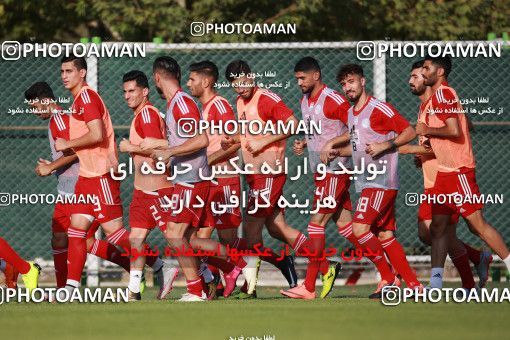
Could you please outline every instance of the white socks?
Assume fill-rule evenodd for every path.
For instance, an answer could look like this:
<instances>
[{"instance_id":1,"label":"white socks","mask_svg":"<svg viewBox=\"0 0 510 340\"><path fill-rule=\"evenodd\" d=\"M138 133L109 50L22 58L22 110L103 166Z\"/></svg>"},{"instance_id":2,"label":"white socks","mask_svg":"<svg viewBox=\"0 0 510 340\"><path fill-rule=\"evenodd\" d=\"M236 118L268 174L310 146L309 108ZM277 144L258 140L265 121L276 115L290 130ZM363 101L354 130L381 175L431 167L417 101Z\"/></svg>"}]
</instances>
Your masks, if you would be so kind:
<instances>
[{"instance_id":1,"label":"white socks","mask_svg":"<svg viewBox=\"0 0 510 340\"><path fill-rule=\"evenodd\" d=\"M139 293L140 291L140 287L142 276L142 271L140 270L131 270L130 273L130 278L128 286L129 290L134 293Z\"/></svg>"},{"instance_id":2,"label":"white socks","mask_svg":"<svg viewBox=\"0 0 510 340\"><path fill-rule=\"evenodd\" d=\"M509 255L504 259L503 260L503 261L505 264L508 271L510 271L510 255Z\"/></svg>"},{"instance_id":3,"label":"white socks","mask_svg":"<svg viewBox=\"0 0 510 340\"><path fill-rule=\"evenodd\" d=\"M431 272L430 285L431 288L442 288L443 282L443 276L444 268L432 268Z\"/></svg>"}]
</instances>

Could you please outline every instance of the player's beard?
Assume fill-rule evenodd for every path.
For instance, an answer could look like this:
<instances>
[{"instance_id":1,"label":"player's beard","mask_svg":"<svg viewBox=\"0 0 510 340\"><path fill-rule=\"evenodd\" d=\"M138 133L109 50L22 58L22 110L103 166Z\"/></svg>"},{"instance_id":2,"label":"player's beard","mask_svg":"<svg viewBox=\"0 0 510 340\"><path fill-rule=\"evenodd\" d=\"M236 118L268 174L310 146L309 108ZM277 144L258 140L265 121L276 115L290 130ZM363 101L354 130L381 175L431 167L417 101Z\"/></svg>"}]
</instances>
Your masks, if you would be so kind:
<instances>
[{"instance_id":1,"label":"player's beard","mask_svg":"<svg viewBox=\"0 0 510 340\"><path fill-rule=\"evenodd\" d=\"M346 93L346 95L350 102L355 103L358 101L361 96L362 92L361 92L358 94L355 93L355 91L350 91ZM351 98L351 93L353 93L353 95Z\"/></svg>"},{"instance_id":2,"label":"player's beard","mask_svg":"<svg viewBox=\"0 0 510 340\"><path fill-rule=\"evenodd\" d=\"M156 89L158 93L162 99L166 99L166 98L161 88L157 85L156 84Z\"/></svg>"},{"instance_id":3,"label":"player's beard","mask_svg":"<svg viewBox=\"0 0 510 340\"><path fill-rule=\"evenodd\" d=\"M427 77L423 76L424 81L423 82L425 86L433 86L437 81L437 76L431 76Z\"/></svg>"},{"instance_id":4,"label":"player's beard","mask_svg":"<svg viewBox=\"0 0 510 340\"><path fill-rule=\"evenodd\" d=\"M410 86L410 92L414 95L420 96L421 95L425 92L426 87L424 86L420 87L416 87Z\"/></svg>"}]
</instances>

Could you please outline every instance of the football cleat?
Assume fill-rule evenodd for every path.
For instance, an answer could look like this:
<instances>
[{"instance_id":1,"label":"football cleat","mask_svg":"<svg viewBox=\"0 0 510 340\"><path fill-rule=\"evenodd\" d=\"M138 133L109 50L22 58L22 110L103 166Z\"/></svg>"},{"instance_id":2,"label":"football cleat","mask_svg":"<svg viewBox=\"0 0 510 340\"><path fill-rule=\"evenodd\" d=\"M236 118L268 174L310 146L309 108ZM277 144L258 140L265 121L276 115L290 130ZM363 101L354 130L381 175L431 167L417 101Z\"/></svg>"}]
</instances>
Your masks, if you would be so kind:
<instances>
[{"instance_id":1,"label":"football cleat","mask_svg":"<svg viewBox=\"0 0 510 340\"><path fill-rule=\"evenodd\" d=\"M285 296L296 299L302 299L309 300L317 298L315 292L309 292L306 288L304 284L301 284L301 285L291 288L287 290L280 290L280 293Z\"/></svg>"},{"instance_id":2,"label":"football cleat","mask_svg":"<svg viewBox=\"0 0 510 340\"><path fill-rule=\"evenodd\" d=\"M320 296L321 300L322 299L328 296L330 292L331 292L337 278L342 268L340 262L332 262L329 266L328 271L325 275L321 275L322 285L322 290Z\"/></svg>"},{"instance_id":3,"label":"football cleat","mask_svg":"<svg viewBox=\"0 0 510 340\"><path fill-rule=\"evenodd\" d=\"M38 287L38 281L41 268L38 264L32 262L28 262L30 266L30 270L25 274L22 274L22 278L26 288L30 290L30 291Z\"/></svg>"},{"instance_id":4,"label":"football cleat","mask_svg":"<svg viewBox=\"0 0 510 340\"><path fill-rule=\"evenodd\" d=\"M375 292L369 295L369 299L381 299L382 295L382 289L385 287L398 287L402 286L400 280L396 277L395 277L394 281L390 283L385 280L380 281L377 287Z\"/></svg>"},{"instance_id":5,"label":"football cleat","mask_svg":"<svg viewBox=\"0 0 510 340\"><path fill-rule=\"evenodd\" d=\"M201 296L196 296L198 295L187 293L183 294L181 298L177 301L184 302L202 302L207 301L207 297L205 293L203 291Z\"/></svg>"}]
</instances>

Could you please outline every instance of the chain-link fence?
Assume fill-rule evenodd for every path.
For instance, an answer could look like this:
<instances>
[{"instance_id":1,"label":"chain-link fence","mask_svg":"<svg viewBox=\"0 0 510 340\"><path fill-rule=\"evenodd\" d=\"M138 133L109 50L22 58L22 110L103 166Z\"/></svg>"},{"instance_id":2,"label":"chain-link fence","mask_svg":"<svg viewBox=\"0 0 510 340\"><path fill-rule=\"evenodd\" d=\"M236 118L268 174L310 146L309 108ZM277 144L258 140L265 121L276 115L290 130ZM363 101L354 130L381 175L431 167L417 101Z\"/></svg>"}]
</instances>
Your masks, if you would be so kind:
<instances>
[{"instance_id":1,"label":"chain-link fence","mask_svg":"<svg viewBox=\"0 0 510 340\"><path fill-rule=\"evenodd\" d=\"M313 56L320 62L324 81L330 88L341 89L334 77L340 66L347 63L359 63L364 67L368 91L391 103L410 121L416 121L419 99L409 92L408 81L411 64L420 58L387 58L360 62L356 56L355 43L294 43L290 44L221 44L159 45L147 44L147 55L143 58L117 58L89 59L88 83L92 86L97 87L111 114L118 141L128 135L132 112L123 100L122 77L124 73L136 69L152 75L152 63L156 56L166 54L175 58L182 67L184 89L190 63L211 59L220 69L220 83L226 82L224 74L226 66L231 60L244 59L251 65L253 71L263 74L261 81L282 97L286 104L300 117L299 104L301 93L294 78L293 67L302 56ZM54 177L40 178L35 175L34 169L38 158L50 158L46 124L30 113L11 113L8 109L25 108L23 93L33 82L45 80L49 83L58 97L69 98L70 94L63 88L60 78L60 60L51 58L27 58L16 61L1 61L0 66L2 77L0 96L0 111L3 116L0 132L2 159L0 193L56 193L56 181ZM510 108L508 73L510 66L510 51L503 49L501 58L454 58L450 82L461 98L474 98L476 103L469 106L484 114L470 114L475 126L472 136L477 162L478 183L483 193L510 196L505 165L510 159L510 150L507 138L510 128L506 121L507 112ZM53 209L52 205L28 205L13 204L0 207L0 233L25 257L51 258L51 218ZM412 157L400 156L401 189L397 205L398 237L410 254L426 254L428 249L422 246L417 235L417 208L404 205L405 192L422 192L422 175L413 164ZM488 220L498 228L506 240L510 240L510 228L506 225L510 218L508 203L486 206L485 213ZM313 179L309 176L294 182L286 181L285 195L295 193L302 199L311 197L313 190ZM292 208L286 212L288 223L305 232L309 217ZM121 185L126 221L132 190L132 178L128 178ZM340 247L348 245L337 233L331 222L327 229L327 243ZM457 231L462 239L476 246L481 246L482 242L471 234L462 221ZM165 104L151 83L150 100L163 111ZM217 91L234 105L236 96L232 88L222 87ZM291 138L287 145L287 155L292 169L300 161L290 153ZM151 237L153 242L163 245L163 237L156 230ZM266 245L278 248L278 242L266 235ZM489 103L480 103L476 98L487 98ZM351 187L353 203L357 197ZM495 108L495 113L484 109ZM126 161L125 156L121 156L121 161Z\"/></svg>"}]
</instances>

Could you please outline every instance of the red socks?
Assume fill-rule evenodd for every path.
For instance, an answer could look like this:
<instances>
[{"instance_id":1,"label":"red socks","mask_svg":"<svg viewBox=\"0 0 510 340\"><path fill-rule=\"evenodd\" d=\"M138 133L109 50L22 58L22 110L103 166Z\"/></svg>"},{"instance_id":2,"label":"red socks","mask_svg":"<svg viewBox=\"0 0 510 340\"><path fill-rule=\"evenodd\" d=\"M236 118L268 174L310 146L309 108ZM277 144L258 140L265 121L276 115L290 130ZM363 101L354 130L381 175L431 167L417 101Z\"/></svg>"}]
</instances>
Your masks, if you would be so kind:
<instances>
[{"instance_id":1,"label":"red socks","mask_svg":"<svg viewBox=\"0 0 510 340\"><path fill-rule=\"evenodd\" d=\"M325 234L324 227L313 223L308 224L308 232L314 251L317 251L318 258L310 258L308 263L306 275L304 283L306 289L310 292L315 292L315 283L318 273L320 269L321 262L326 263L326 273L327 271L327 261L321 261L320 258L322 256L325 245Z\"/></svg>"},{"instance_id":2,"label":"red socks","mask_svg":"<svg viewBox=\"0 0 510 340\"><path fill-rule=\"evenodd\" d=\"M130 272L130 261L128 256L122 256L122 252L118 249L112 244L103 240L95 239L95 240L92 246L88 251L89 253L97 256L101 258L114 263L125 269L126 271Z\"/></svg>"},{"instance_id":3,"label":"red socks","mask_svg":"<svg viewBox=\"0 0 510 340\"><path fill-rule=\"evenodd\" d=\"M356 248L361 248L357 239L354 235L352 229L352 222L349 222L348 224L342 227L339 227L338 230L339 234L351 242L352 245Z\"/></svg>"},{"instance_id":4,"label":"red socks","mask_svg":"<svg viewBox=\"0 0 510 340\"><path fill-rule=\"evenodd\" d=\"M236 266L232 263L217 257L209 256L207 259L207 263L219 269L224 273L227 274L231 272L235 267Z\"/></svg>"},{"instance_id":5,"label":"red socks","mask_svg":"<svg viewBox=\"0 0 510 340\"><path fill-rule=\"evenodd\" d=\"M395 237L392 237L381 242L382 246L388 257L392 265L396 270L402 277L406 283L409 288L413 288L420 285L415 274L411 268L406 258L406 255L402 247Z\"/></svg>"},{"instance_id":6,"label":"red socks","mask_svg":"<svg viewBox=\"0 0 510 340\"><path fill-rule=\"evenodd\" d=\"M468 258L468 251L461 255L451 259L457 270L461 278L463 288L471 289L475 287L475 284Z\"/></svg>"},{"instance_id":7,"label":"red socks","mask_svg":"<svg viewBox=\"0 0 510 340\"><path fill-rule=\"evenodd\" d=\"M470 261L474 264L477 265L480 263L480 259L481 251L476 249L465 243L463 243L467 251L467 256L468 256Z\"/></svg>"},{"instance_id":8,"label":"red socks","mask_svg":"<svg viewBox=\"0 0 510 340\"><path fill-rule=\"evenodd\" d=\"M67 276L67 268L68 248L52 248L54 264L57 288L61 288L65 287Z\"/></svg>"},{"instance_id":9,"label":"red socks","mask_svg":"<svg viewBox=\"0 0 510 340\"><path fill-rule=\"evenodd\" d=\"M9 263L15 268L22 274L27 274L30 269L30 264L20 257L10 246L3 238L0 238L0 258L2 258Z\"/></svg>"},{"instance_id":10,"label":"red socks","mask_svg":"<svg viewBox=\"0 0 510 340\"><path fill-rule=\"evenodd\" d=\"M79 286L80 281L82 272L85 264L87 252L86 237L87 231L79 229L73 227L69 227L67 233L68 231L68 267L67 284L71 279L74 286Z\"/></svg>"},{"instance_id":11,"label":"red socks","mask_svg":"<svg viewBox=\"0 0 510 340\"><path fill-rule=\"evenodd\" d=\"M200 278L196 280L186 280L187 290L187 291L189 294L193 294L201 297L203 289L202 281Z\"/></svg>"},{"instance_id":12,"label":"red socks","mask_svg":"<svg viewBox=\"0 0 510 340\"><path fill-rule=\"evenodd\" d=\"M390 267L384 256L384 250L380 242L371 231L369 231L359 236L358 241L364 253L370 252L375 255L371 256L367 256L375 265L381 275L382 280L385 280L390 283L394 281L395 277L391 271Z\"/></svg>"}]
</instances>

